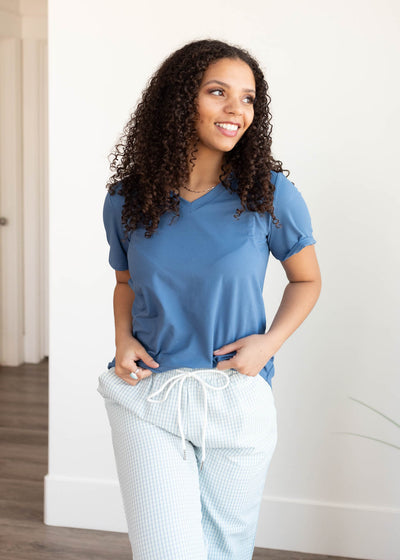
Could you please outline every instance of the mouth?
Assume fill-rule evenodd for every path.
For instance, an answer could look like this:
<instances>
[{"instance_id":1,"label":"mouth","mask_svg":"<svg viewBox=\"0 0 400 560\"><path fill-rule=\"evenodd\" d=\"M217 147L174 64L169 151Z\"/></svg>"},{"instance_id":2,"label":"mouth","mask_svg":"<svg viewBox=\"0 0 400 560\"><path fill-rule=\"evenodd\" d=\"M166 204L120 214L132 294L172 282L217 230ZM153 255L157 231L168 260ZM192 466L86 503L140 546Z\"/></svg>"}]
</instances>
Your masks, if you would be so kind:
<instances>
[{"instance_id":1,"label":"mouth","mask_svg":"<svg viewBox=\"0 0 400 560\"><path fill-rule=\"evenodd\" d=\"M220 132L226 136L233 137L237 135L238 130L240 127L240 125L236 123L224 122L217 122L215 123L214 123Z\"/></svg>"}]
</instances>

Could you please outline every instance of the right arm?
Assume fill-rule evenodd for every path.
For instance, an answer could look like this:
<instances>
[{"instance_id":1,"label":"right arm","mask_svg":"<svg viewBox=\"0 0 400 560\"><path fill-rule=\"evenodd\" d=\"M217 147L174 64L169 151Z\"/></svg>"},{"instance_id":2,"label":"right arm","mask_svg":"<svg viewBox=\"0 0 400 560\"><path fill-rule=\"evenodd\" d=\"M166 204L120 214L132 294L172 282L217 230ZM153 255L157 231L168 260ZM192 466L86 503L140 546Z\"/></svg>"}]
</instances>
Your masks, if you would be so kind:
<instances>
[{"instance_id":1,"label":"right arm","mask_svg":"<svg viewBox=\"0 0 400 560\"><path fill-rule=\"evenodd\" d=\"M138 368L136 362L139 358L151 367L158 367L158 365L146 351L139 341L132 336L132 323L131 310L135 295L128 283L130 277L129 270L119 271L116 270L116 285L114 291L113 303L114 311L115 335L116 356L115 357L115 373L126 382L132 385L136 385L140 380L151 375L153 371L146 369L141 369L137 372L138 380L132 379L129 374Z\"/></svg>"}]
</instances>

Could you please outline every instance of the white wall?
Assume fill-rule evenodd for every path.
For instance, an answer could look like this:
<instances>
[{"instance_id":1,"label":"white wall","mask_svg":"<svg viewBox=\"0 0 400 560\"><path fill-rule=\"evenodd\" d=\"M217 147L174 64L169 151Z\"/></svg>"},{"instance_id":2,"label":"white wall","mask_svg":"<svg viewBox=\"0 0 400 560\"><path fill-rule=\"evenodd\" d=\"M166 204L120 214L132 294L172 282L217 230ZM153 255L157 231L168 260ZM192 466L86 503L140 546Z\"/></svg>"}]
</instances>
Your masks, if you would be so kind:
<instances>
[{"instance_id":1,"label":"white wall","mask_svg":"<svg viewBox=\"0 0 400 560\"><path fill-rule=\"evenodd\" d=\"M101 396L97 392L97 378L114 354L112 299L114 273L107 263L108 252L101 213L109 171L107 157L155 67L173 50L189 40L211 37L241 44L258 57L266 73L272 99L274 154L291 172L290 178L302 192L311 212L323 282L322 293L314 311L277 353L273 388L277 405L279 440L267 480L255 546L382 560L398 560L400 508L400 448L341 432L355 432L400 446L400 428L353 399L358 399L400 423L399 406L400 389L398 347L399 331L399 190L397 168L399 118L398 39L400 7L396 1L272 1L206 0L193 6L182 0L159 2L49 0L50 293L50 396L49 473L46 478L46 524L125 531L109 427ZM272 320L287 280L280 264L271 256L265 290L268 325Z\"/></svg>"}]
</instances>

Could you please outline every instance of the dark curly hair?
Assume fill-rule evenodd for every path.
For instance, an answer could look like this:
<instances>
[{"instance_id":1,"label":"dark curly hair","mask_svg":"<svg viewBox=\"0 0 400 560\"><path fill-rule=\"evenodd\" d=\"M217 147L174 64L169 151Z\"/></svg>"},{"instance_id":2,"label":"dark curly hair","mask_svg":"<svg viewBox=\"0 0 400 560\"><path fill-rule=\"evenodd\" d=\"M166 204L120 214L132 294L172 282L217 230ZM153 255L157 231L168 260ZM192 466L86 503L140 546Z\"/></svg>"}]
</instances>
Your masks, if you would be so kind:
<instances>
[{"instance_id":1,"label":"dark curly hair","mask_svg":"<svg viewBox=\"0 0 400 560\"><path fill-rule=\"evenodd\" d=\"M122 223L126 234L141 225L146 228L145 237L151 237L157 228L162 214L168 210L179 216L179 187L188 184L190 175L189 161L193 168L198 138L195 128L197 114L196 99L204 73L210 64L222 58L241 59L252 69L256 86L256 96L254 104L254 118L250 127L232 150L224 154L221 174L219 178L224 187L232 192L230 170L237 178L237 192L243 208L236 209L235 219L245 210L270 213L274 224L278 227L273 205L274 186L270 179L271 170L283 173L282 162L273 158L271 152L271 134L272 128L269 104L268 86L258 62L244 49L218 40L206 39L188 43L171 54L160 66L148 82L141 99L124 128L123 133L109 158L113 157L109 167L113 173L106 186L111 195L115 194L119 182L121 188L117 191L126 198L122 210Z\"/></svg>"}]
</instances>

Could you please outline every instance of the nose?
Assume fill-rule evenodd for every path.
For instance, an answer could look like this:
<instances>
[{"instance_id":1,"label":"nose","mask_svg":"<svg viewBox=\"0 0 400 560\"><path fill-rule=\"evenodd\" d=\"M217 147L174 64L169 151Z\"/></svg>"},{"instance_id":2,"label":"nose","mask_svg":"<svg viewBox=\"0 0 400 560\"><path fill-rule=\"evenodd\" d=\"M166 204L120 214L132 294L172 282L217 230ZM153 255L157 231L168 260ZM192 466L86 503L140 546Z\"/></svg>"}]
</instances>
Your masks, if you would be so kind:
<instances>
[{"instance_id":1,"label":"nose","mask_svg":"<svg viewBox=\"0 0 400 560\"><path fill-rule=\"evenodd\" d=\"M243 109L240 103L240 100L236 98L229 98L226 103L225 110L229 113L237 114L241 114L243 113Z\"/></svg>"}]
</instances>

